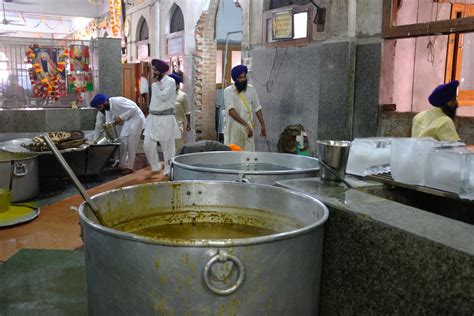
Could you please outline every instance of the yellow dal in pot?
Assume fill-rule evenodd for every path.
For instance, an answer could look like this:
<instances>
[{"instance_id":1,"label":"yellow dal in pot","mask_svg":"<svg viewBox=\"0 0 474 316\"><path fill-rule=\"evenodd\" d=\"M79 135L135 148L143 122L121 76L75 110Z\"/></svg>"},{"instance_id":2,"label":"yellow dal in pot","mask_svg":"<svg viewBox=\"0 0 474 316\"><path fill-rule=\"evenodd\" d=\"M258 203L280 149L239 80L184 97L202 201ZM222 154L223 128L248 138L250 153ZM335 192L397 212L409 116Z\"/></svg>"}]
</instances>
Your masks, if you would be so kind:
<instances>
[{"instance_id":1,"label":"yellow dal in pot","mask_svg":"<svg viewBox=\"0 0 474 316\"><path fill-rule=\"evenodd\" d=\"M111 228L145 237L155 239L197 241L208 240L252 238L271 235L297 229L305 226L301 222L293 218L261 210L235 209L222 211L210 210L201 211L193 211L195 210L174 212L160 211L152 215L136 218L129 219L111 227Z\"/></svg>"}]
</instances>

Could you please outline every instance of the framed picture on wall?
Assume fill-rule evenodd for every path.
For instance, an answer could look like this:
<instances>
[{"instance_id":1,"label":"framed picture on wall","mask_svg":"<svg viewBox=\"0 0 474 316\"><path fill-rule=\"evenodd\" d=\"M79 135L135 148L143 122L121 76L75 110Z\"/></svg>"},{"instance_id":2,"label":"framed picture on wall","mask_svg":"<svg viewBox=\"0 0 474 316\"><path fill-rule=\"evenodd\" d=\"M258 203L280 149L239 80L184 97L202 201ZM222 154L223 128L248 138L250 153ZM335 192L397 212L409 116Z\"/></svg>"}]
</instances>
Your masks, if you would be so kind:
<instances>
[{"instance_id":1,"label":"framed picture on wall","mask_svg":"<svg viewBox=\"0 0 474 316\"><path fill-rule=\"evenodd\" d=\"M289 39L293 39L293 11L290 9L288 10L273 12L272 25L272 40Z\"/></svg>"}]
</instances>

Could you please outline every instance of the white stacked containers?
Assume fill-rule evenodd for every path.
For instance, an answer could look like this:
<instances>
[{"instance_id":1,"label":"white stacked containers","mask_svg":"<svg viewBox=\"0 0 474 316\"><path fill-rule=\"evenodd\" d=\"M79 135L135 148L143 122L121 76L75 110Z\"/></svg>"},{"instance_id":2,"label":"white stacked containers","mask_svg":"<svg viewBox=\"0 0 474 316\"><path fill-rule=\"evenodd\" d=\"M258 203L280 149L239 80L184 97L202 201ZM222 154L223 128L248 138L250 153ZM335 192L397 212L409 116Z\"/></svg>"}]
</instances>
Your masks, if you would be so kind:
<instances>
[{"instance_id":1,"label":"white stacked containers","mask_svg":"<svg viewBox=\"0 0 474 316\"><path fill-rule=\"evenodd\" d=\"M426 182L426 186L458 194L461 198L474 200L474 152L464 147L440 147L431 149L425 171Z\"/></svg>"},{"instance_id":2,"label":"white stacked containers","mask_svg":"<svg viewBox=\"0 0 474 316\"><path fill-rule=\"evenodd\" d=\"M425 169L430 151L433 148L441 144L431 138L395 138L392 140L391 151L391 158L390 160L392 177L395 181L413 185L425 185Z\"/></svg>"},{"instance_id":3,"label":"white stacked containers","mask_svg":"<svg viewBox=\"0 0 474 316\"><path fill-rule=\"evenodd\" d=\"M464 199L474 200L474 152L471 150L468 154L464 155L461 165L462 165L461 176L461 184L459 196Z\"/></svg>"},{"instance_id":4,"label":"white stacked containers","mask_svg":"<svg viewBox=\"0 0 474 316\"><path fill-rule=\"evenodd\" d=\"M357 138L352 141L346 171L348 173L360 176L365 176L390 172L391 144L391 138L381 137L375 138Z\"/></svg>"}]
</instances>

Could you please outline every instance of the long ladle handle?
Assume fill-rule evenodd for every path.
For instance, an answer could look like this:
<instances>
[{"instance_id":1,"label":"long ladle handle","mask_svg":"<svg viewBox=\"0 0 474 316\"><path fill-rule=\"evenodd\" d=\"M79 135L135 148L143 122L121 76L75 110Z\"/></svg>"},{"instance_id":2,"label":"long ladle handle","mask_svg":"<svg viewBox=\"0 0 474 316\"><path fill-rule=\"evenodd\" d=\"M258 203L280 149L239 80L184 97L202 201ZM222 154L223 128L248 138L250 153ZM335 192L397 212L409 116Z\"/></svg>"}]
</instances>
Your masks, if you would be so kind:
<instances>
[{"instance_id":1,"label":"long ladle handle","mask_svg":"<svg viewBox=\"0 0 474 316\"><path fill-rule=\"evenodd\" d=\"M100 220L100 213L98 208L96 204L92 200L85 189L80 182L58 149L52 140L49 137L47 132L43 136L47 144L50 148L53 153L59 161L73 182L75 186L81 195L92 210L98 219Z\"/></svg>"},{"instance_id":2,"label":"long ladle handle","mask_svg":"<svg viewBox=\"0 0 474 316\"><path fill-rule=\"evenodd\" d=\"M339 176L332 168L331 166L330 166L321 159L319 159L319 163L323 165L327 170L339 180L343 182L348 188L353 189L355 188L344 179Z\"/></svg>"}]
</instances>

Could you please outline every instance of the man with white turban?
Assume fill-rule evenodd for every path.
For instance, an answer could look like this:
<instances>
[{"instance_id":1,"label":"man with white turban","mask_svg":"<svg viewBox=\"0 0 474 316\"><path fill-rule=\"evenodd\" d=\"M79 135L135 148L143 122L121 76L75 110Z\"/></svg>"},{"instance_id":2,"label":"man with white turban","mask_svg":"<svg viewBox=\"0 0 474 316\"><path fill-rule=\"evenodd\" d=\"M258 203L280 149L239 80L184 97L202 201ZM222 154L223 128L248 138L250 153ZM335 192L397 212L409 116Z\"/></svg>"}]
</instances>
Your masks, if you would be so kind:
<instances>
[{"instance_id":1,"label":"man with white turban","mask_svg":"<svg viewBox=\"0 0 474 316\"><path fill-rule=\"evenodd\" d=\"M255 88L251 85L247 83L247 74L248 70L245 65L238 65L231 69L231 74L234 84L228 87L224 91L224 97L226 112L227 112L224 133L224 141L225 145L236 144L245 151L255 151L254 130L256 125L254 116L256 116L260 124L261 130L261 136L265 138L267 134L261 106Z\"/></svg>"}]
</instances>

